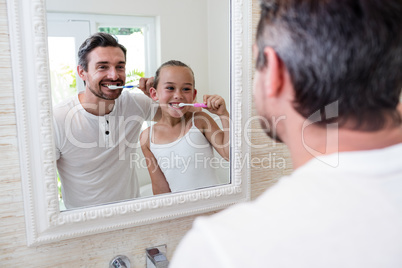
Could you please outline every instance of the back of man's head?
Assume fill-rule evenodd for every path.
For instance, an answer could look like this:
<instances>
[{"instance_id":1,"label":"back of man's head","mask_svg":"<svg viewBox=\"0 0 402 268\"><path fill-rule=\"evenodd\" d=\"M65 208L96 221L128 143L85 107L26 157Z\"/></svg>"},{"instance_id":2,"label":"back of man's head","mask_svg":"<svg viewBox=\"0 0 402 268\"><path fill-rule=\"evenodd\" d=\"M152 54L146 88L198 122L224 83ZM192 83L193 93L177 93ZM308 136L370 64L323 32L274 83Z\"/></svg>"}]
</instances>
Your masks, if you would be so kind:
<instances>
[{"instance_id":1,"label":"back of man's head","mask_svg":"<svg viewBox=\"0 0 402 268\"><path fill-rule=\"evenodd\" d=\"M257 69L263 68L268 64L262 50L267 46L272 47L289 72L295 91L294 108L306 118L315 112L338 101L338 116L336 120L341 126L368 131L381 129L387 121L400 125L401 119L396 109L401 94L402 84L402 0L287 0L261 0L261 17L257 31L257 44L259 48L259 55L257 59ZM320 122L324 124L334 120L330 119Z\"/></svg>"}]
</instances>

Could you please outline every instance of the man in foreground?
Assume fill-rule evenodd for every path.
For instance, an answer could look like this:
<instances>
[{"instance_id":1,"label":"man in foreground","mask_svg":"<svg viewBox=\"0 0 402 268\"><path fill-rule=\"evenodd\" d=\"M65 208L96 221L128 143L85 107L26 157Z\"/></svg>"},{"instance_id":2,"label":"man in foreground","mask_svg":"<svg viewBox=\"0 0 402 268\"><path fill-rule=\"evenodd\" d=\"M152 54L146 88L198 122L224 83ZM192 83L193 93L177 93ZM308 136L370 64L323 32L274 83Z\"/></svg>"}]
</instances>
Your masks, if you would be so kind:
<instances>
[{"instance_id":1,"label":"man in foreground","mask_svg":"<svg viewBox=\"0 0 402 268\"><path fill-rule=\"evenodd\" d=\"M324 1L304 0L276 1L261 0L262 9L254 51L257 67L254 83L254 93L257 111L263 118L262 127L270 137L283 142L288 146L295 171L292 175L281 178L278 183L253 202L235 206L209 218L204 217L196 220L193 228L181 242L171 263L171 268L182 267L310 267L402 267L402 140L401 115L398 109L402 86L402 2L398 0L381 1L333 0Z\"/></svg>"}]
</instances>

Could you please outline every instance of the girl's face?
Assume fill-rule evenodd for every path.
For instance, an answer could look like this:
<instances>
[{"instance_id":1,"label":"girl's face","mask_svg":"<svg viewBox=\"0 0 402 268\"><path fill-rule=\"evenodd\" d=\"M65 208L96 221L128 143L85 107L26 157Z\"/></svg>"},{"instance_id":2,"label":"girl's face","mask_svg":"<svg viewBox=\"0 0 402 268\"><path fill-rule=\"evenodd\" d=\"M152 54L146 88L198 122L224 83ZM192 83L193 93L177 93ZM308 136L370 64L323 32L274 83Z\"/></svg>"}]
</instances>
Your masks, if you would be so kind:
<instances>
[{"instance_id":1,"label":"girl's face","mask_svg":"<svg viewBox=\"0 0 402 268\"><path fill-rule=\"evenodd\" d=\"M154 100L158 100L162 110L164 113L177 118L182 116L186 113L190 106L178 107L179 103L192 103L196 96L196 89L194 89L194 78L191 71L188 68L179 66L165 66L160 71L159 78L159 82L156 89L151 87L150 92L151 96Z\"/></svg>"}]
</instances>

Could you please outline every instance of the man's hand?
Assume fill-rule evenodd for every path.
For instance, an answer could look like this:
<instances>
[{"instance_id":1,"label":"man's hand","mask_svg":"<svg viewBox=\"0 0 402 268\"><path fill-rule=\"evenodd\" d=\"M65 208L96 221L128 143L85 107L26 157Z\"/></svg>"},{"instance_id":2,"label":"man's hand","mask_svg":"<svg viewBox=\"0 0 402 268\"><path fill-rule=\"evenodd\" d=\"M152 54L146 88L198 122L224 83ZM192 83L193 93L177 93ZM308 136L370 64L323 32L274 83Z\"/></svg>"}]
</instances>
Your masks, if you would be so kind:
<instances>
[{"instance_id":1,"label":"man's hand","mask_svg":"<svg viewBox=\"0 0 402 268\"><path fill-rule=\"evenodd\" d=\"M150 89L153 85L154 81L154 77L149 77L151 78L140 78L139 83L139 87L138 87L143 93L149 97L150 97Z\"/></svg>"}]
</instances>

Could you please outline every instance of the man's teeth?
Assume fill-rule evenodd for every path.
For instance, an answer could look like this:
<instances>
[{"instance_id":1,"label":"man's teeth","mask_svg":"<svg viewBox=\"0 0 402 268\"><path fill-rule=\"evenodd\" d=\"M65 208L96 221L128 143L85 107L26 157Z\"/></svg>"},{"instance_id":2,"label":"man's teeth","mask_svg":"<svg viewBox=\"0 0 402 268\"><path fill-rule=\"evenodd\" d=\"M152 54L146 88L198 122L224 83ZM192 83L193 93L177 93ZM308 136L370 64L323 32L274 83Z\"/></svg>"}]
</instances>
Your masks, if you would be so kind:
<instances>
[{"instance_id":1,"label":"man's teeth","mask_svg":"<svg viewBox=\"0 0 402 268\"><path fill-rule=\"evenodd\" d=\"M101 85L106 87L111 86L120 86L120 84L101 84Z\"/></svg>"}]
</instances>

